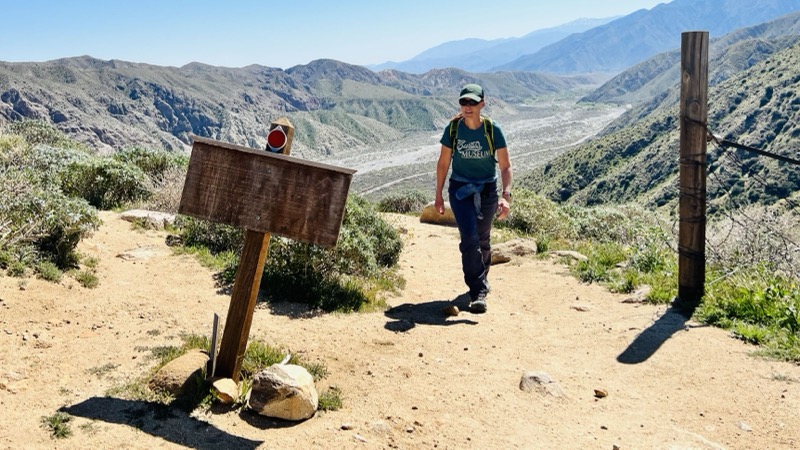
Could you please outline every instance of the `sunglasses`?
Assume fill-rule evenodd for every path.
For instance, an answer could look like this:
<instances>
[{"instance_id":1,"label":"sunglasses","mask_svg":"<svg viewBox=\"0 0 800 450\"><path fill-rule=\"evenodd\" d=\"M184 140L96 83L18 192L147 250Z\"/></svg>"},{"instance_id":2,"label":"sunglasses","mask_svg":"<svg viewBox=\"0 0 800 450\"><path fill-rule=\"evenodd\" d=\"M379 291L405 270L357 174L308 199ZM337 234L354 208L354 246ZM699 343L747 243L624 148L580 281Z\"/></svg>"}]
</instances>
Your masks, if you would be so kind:
<instances>
[{"instance_id":1,"label":"sunglasses","mask_svg":"<svg viewBox=\"0 0 800 450\"><path fill-rule=\"evenodd\" d=\"M475 106L479 104L480 103L476 101L471 99L459 99L459 104L462 106Z\"/></svg>"}]
</instances>

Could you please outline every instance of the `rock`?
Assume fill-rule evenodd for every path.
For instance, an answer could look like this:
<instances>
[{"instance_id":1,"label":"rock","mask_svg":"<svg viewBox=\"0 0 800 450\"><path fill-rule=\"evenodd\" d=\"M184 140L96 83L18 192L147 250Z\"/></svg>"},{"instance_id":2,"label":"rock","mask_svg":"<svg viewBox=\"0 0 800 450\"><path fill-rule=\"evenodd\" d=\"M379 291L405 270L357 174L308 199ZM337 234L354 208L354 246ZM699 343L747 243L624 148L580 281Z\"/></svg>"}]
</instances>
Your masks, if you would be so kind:
<instances>
[{"instance_id":1,"label":"rock","mask_svg":"<svg viewBox=\"0 0 800 450\"><path fill-rule=\"evenodd\" d=\"M159 255L165 253L156 247L150 246L146 247L141 247L125 251L118 254L116 256L126 261L145 261Z\"/></svg>"},{"instance_id":2,"label":"rock","mask_svg":"<svg viewBox=\"0 0 800 450\"><path fill-rule=\"evenodd\" d=\"M622 299L622 303L643 303L652 290L651 286L643 285L638 289L631 294L631 296L623 300Z\"/></svg>"},{"instance_id":3,"label":"rock","mask_svg":"<svg viewBox=\"0 0 800 450\"><path fill-rule=\"evenodd\" d=\"M588 261L588 257L576 251L559 250L551 252L554 256L565 257L571 258L578 261Z\"/></svg>"},{"instance_id":4,"label":"rock","mask_svg":"<svg viewBox=\"0 0 800 450\"><path fill-rule=\"evenodd\" d=\"M166 227L173 224L176 216L173 214L137 209L126 211L121 214L121 219L131 222L137 222L143 224L148 228L162 230Z\"/></svg>"},{"instance_id":5,"label":"rock","mask_svg":"<svg viewBox=\"0 0 800 450\"><path fill-rule=\"evenodd\" d=\"M537 254L538 250L536 242L531 239L518 238L499 244L492 246L491 265L499 264L508 262L515 257L522 257Z\"/></svg>"},{"instance_id":6,"label":"rock","mask_svg":"<svg viewBox=\"0 0 800 450\"><path fill-rule=\"evenodd\" d=\"M209 359L206 353L197 349L189 351L185 354L169 362L158 371L149 382L149 386L154 390L169 393L176 396L180 396L188 392L188 388L195 386L192 381L193 376L198 376L202 377L203 371Z\"/></svg>"},{"instance_id":7,"label":"rock","mask_svg":"<svg viewBox=\"0 0 800 450\"><path fill-rule=\"evenodd\" d=\"M551 379L551 378L547 373L541 372L526 372L522 377L520 381L519 388L526 392L536 391L542 394L546 394L555 397L564 397L566 394L557 382Z\"/></svg>"},{"instance_id":8,"label":"rock","mask_svg":"<svg viewBox=\"0 0 800 450\"><path fill-rule=\"evenodd\" d=\"M420 218L420 222L447 226L457 226L455 218L448 202L444 203L445 210L444 214L439 214L434 207L434 202L430 202L422 210Z\"/></svg>"},{"instance_id":9,"label":"rock","mask_svg":"<svg viewBox=\"0 0 800 450\"><path fill-rule=\"evenodd\" d=\"M314 415L318 406L318 393L315 387L313 378L307 370L300 366L287 364L283 365L277 364L269 367L256 374L254 378L248 403L249 407L264 416L296 421L308 419Z\"/></svg>"},{"instance_id":10,"label":"rock","mask_svg":"<svg viewBox=\"0 0 800 450\"><path fill-rule=\"evenodd\" d=\"M595 389L594 392L594 396L597 398L604 398L608 396L608 394L607 390L601 389Z\"/></svg>"},{"instance_id":11,"label":"rock","mask_svg":"<svg viewBox=\"0 0 800 450\"><path fill-rule=\"evenodd\" d=\"M217 398L224 404L233 404L239 396L239 388L236 382L229 378L219 378L212 381L212 385L216 391Z\"/></svg>"},{"instance_id":12,"label":"rock","mask_svg":"<svg viewBox=\"0 0 800 450\"><path fill-rule=\"evenodd\" d=\"M446 307L445 306L444 311L445 313L450 316L458 316L460 312L459 308L455 305L450 305Z\"/></svg>"}]
</instances>

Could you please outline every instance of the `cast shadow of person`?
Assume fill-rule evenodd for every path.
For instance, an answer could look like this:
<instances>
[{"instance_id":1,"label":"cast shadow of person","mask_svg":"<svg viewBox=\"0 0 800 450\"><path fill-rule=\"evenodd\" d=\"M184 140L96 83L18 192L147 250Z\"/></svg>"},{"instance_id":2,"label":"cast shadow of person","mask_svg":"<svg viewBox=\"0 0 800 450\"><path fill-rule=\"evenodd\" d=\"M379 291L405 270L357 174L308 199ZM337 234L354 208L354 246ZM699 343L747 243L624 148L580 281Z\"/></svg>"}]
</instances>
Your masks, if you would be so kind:
<instances>
[{"instance_id":1,"label":"cast shadow of person","mask_svg":"<svg viewBox=\"0 0 800 450\"><path fill-rule=\"evenodd\" d=\"M690 310L684 307L677 307L674 305L668 308L657 320L635 338L621 354L617 357L617 361L624 364L637 364L642 363L654 355L657 350L669 339L677 332L688 328L687 322L693 313L695 309Z\"/></svg>"},{"instance_id":2,"label":"cast shadow of person","mask_svg":"<svg viewBox=\"0 0 800 450\"><path fill-rule=\"evenodd\" d=\"M62 407L58 410L73 416L130 426L151 435L173 443L195 449L208 450L224 448L250 450L255 449L264 443L261 441L253 440L230 434L208 423L190 416L188 412L174 406L153 402L121 399L109 397L92 397L74 405Z\"/></svg>"},{"instance_id":3,"label":"cast shadow of person","mask_svg":"<svg viewBox=\"0 0 800 450\"><path fill-rule=\"evenodd\" d=\"M406 303L390 308L384 314L392 320L386 323L385 329L396 332L406 332L418 325L450 326L455 325L477 325L478 322L468 319L457 319L445 310L451 306L456 306L461 311L466 311L469 300L469 295L465 293L452 300L437 300L416 304Z\"/></svg>"}]
</instances>

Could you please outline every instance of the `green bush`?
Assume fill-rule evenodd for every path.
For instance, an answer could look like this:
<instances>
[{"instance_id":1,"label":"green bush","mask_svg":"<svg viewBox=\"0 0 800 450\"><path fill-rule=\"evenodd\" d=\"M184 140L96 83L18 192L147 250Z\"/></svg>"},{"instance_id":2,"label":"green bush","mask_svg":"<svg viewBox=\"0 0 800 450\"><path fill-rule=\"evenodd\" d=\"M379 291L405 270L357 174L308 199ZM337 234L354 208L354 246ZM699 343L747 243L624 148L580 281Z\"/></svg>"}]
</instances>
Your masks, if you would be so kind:
<instances>
[{"instance_id":1,"label":"green bush","mask_svg":"<svg viewBox=\"0 0 800 450\"><path fill-rule=\"evenodd\" d=\"M42 279L53 282L57 282L61 281L62 275L62 271L53 263L49 261L41 261L36 267L37 276Z\"/></svg>"},{"instance_id":2,"label":"green bush","mask_svg":"<svg viewBox=\"0 0 800 450\"><path fill-rule=\"evenodd\" d=\"M146 175L152 179L158 178L162 176L170 170L179 167L187 167L189 160L188 156L181 154L167 151L162 149L158 150L135 146L125 149L112 155L113 159L122 163L135 166L142 170Z\"/></svg>"},{"instance_id":3,"label":"green bush","mask_svg":"<svg viewBox=\"0 0 800 450\"><path fill-rule=\"evenodd\" d=\"M497 222L498 226L515 230L525 234L541 237L546 237L550 240L572 239L575 235L570 218L557 204L541 196L522 189L516 189L510 215L505 221Z\"/></svg>"},{"instance_id":4,"label":"green bush","mask_svg":"<svg viewBox=\"0 0 800 450\"><path fill-rule=\"evenodd\" d=\"M244 235L242 230L229 225L215 223L208 221L187 216L182 215L177 218L175 225L179 229L184 246L189 247L206 248L213 254L220 254L228 251L241 252L244 239Z\"/></svg>"},{"instance_id":5,"label":"green bush","mask_svg":"<svg viewBox=\"0 0 800 450\"><path fill-rule=\"evenodd\" d=\"M379 201L377 207L378 211L383 212L406 214L407 213L419 213L429 201L427 195L419 191L410 191L402 193L388 195Z\"/></svg>"},{"instance_id":6,"label":"green bush","mask_svg":"<svg viewBox=\"0 0 800 450\"><path fill-rule=\"evenodd\" d=\"M262 280L262 285L270 300L306 303L327 311L339 310L353 311L370 302L387 269L396 265L402 250L402 241L397 231L383 219L374 206L361 197L349 196L338 241L334 248L326 248L277 236L271 238ZM243 244L243 232L232 227L181 216L175 225L180 229L184 246L207 248L218 255L231 251L240 252ZM239 258L228 262L227 267L222 270L221 278L229 282L234 278Z\"/></svg>"},{"instance_id":7,"label":"green bush","mask_svg":"<svg viewBox=\"0 0 800 450\"><path fill-rule=\"evenodd\" d=\"M49 186L44 186L36 179L35 171L11 168L0 171L0 222L8 229L0 238L0 252L13 253L27 246L33 246L37 252L26 264L47 260L51 261L61 268L73 267L77 261L75 248L80 240L99 227L100 222L96 211L85 200L67 197L57 190L48 190Z\"/></svg>"},{"instance_id":8,"label":"green bush","mask_svg":"<svg viewBox=\"0 0 800 450\"><path fill-rule=\"evenodd\" d=\"M127 164L108 158L96 158L72 163L60 174L60 185L66 195L84 198L92 205L100 209L109 209L120 206L127 202L141 200L148 195L147 185L149 180L143 171L135 165Z\"/></svg>"},{"instance_id":9,"label":"green bush","mask_svg":"<svg viewBox=\"0 0 800 450\"><path fill-rule=\"evenodd\" d=\"M364 198L350 195L347 202L345 215L336 247L331 249L281 238L272 240L262 282L271 299L307 303L327 311L339 310L344 311L358 310L363 305L370 302L369 293L372 289L373 280L381 278L384 270L397 264L402 248L402 242L398 234Z\"/></svg>"},{"instance_id":10,"label":"green bush","mask_svg":"<svg viewBox=\"0 0 800 450\"><path fill-rule=\"evenodd\" d=\"M703 322L731 330L738 338L765 347L764 353L770 356L793 361L800 361L800 290L795 279L786 278L763 266L749 268L727 277L722 277L719 282L706 284L706 293L695 317ZM718 275L710 272L710 276Z\"/></svg>"}]
</instances>

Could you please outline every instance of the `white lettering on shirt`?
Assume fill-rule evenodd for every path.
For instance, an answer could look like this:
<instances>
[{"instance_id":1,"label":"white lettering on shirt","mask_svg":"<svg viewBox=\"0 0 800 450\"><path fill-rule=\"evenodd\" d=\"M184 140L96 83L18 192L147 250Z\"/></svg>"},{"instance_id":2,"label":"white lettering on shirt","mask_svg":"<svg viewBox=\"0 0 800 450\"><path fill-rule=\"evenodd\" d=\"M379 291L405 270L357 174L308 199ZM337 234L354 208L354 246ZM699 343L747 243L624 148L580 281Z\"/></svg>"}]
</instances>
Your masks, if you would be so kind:
<instances>
[{"instance_id":1,"label":"white lettering on shirt","mask_svg":"<svg viewBox=\"0 0 800 450\"><path fill-rule=\"evenodd\" d=\"M459 139L457 143L456 148L460 155L462 159L482 159L488 157L488 151L484 150L480 142L478 141L474 141L467 143L466 141Z\"/></svg>"}]
</instances>

